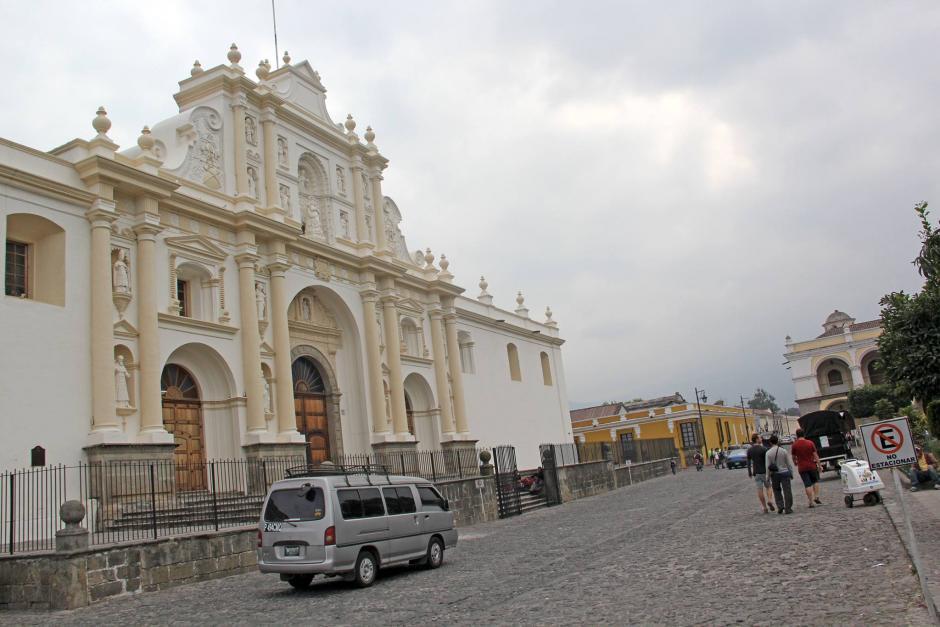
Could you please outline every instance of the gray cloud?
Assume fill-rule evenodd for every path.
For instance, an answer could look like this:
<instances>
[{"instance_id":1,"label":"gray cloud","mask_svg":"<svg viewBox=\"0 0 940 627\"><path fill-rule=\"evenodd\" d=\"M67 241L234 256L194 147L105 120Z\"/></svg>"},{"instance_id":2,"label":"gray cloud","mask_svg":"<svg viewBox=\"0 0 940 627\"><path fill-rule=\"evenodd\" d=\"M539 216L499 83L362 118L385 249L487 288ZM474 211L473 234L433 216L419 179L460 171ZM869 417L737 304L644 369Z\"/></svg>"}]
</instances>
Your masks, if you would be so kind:
<instances>
[{"instance_id":1,"label":"gray cloud","mask_svg":"<svg viewBox=\"0 0 940 627\"><path fill-rule=\"evenodd\" d=\"M913 202L940 198L935 34L940 23L940 6L926 3L688 2L651 7L648 3L446 2L319 4L279 1L279 42L297 59L307 58L321 72L335 119L351 111L362 125L373 124L381 150L392 160L384 189L400 204L409 245L447 253L459 281L474 295L479 275L485 273L499 304L509 309L521 288L534 315L550 303L568 341L565 352L569 396L579 400L658 395L705 386L713 398L733 399L763 385L788 404L794 393L782 360L783 336L813 337L827 313L838 306L862 320L874 318L882 293L919 284L910 263L916 244ZM132 144L141 125L172 115L177 81L186 77L194 57L207 66L223 62L229 42L238 42L249 70L262 58L274 60L269 7L175 1L156 4L103 3L93 6L38 2L0 6L0 48L8 62L0 135L45 149L89 133L96 106L107 104L119 144Z\"/></svg>"}]
</instances>

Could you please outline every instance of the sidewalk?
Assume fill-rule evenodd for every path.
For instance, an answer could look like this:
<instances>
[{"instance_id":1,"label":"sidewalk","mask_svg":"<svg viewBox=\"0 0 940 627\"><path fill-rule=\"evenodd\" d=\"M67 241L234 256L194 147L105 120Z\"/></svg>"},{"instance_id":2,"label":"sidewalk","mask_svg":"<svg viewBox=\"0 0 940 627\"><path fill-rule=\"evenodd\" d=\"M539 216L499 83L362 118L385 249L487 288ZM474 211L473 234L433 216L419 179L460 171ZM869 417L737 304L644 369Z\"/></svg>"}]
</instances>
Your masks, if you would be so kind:
<instances>
[{"instance_id":1,"label":"sidewalk","mask_svg":"<svg viewBox=\"0 0 940 627\"><path fill-rule=\"evenodd\" d=\"M924 490L916 492L909 492L908 482L902 479L902 497L909 513L919 551L922 570L927 582L927 588L930 598L926 601L938 607L937 603L940 598L940 554L935 550L940 544L940 490ZM906 549L910 554L909 540L901 508L895 488L894 481L890 470L879 470L879 474L887 487L882 492L885 507Z\"/></svg>"}]
</instances>

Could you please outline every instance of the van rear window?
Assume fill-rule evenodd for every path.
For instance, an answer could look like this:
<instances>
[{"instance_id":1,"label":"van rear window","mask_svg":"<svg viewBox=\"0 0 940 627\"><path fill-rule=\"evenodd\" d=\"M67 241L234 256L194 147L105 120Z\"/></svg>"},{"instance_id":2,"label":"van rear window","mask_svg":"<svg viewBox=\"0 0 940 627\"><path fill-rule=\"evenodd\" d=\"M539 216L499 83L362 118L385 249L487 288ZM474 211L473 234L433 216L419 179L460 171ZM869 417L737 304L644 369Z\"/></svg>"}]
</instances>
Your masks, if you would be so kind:
<instances>
[{"instance_id":1,"label":"van rear window","mask_svg":"<svg viewBox=\"0 0 940 627\"><path fill-rule=\"evenodd\" d=\"M322 519L324 515L324 499L322 489L314 487L309 488L295 488L276 490L271 493L264 514L264 521L275 522L290 520L305 521Z\"/></svg>"}]
</instances>

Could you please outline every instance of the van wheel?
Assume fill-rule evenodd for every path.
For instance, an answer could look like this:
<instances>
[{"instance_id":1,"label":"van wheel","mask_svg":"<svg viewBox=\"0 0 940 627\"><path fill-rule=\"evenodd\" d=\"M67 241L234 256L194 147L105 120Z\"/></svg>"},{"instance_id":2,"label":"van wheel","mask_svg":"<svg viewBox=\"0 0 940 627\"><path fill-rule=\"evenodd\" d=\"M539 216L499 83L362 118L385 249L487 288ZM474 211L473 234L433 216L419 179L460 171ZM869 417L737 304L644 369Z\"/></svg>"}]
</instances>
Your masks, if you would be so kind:
<instances>
[{"instance_id":1,"label":"van wheel","mask_svg":"<svg viewBox=\"0 0 940 627\"><path fill-rule=\"evenodd\" d=\"M292 587L299 590L308 588L311 583L313 579L313 574L303 574L301 575L295 575L290 578L288 582Z\"/></svg>"},{"instance_id":2,"label":"van wheel","mask_svg":"<svg viewBox=\"0 0 940 627\"><path fill-rule=\"evenodd\" d=\"M442 565L444 558L444 546L440 539L435 537L429 543L425 560L425 566L429 569L434 569L438 568Z\"/></svg>"},{"instance_id":3,"label":"van wheel","mask_svg":"<svg viewBox=\"0 0 940 627\"><path fill-rule=\"evenodd\" d=\"M373 553L364 549L360 553L356 561L354 575L354 579L357 585L363 588L371 586L374 582L376 578L378 567L376 559Z\"/></svg>"}]
</instances>

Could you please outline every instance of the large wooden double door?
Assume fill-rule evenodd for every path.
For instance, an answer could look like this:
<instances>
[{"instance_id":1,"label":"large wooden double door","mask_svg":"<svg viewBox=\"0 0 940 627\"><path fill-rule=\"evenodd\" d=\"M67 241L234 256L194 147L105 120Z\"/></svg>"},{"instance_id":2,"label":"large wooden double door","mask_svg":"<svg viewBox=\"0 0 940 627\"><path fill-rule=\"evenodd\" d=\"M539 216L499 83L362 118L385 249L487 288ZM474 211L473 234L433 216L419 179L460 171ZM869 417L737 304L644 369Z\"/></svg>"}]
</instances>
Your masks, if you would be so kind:
<instances>
[{"instance_id":1,"label":"large wooden double door","mask_svg":"<svg viewBox=\"0 0 940 627\"><path fill-rule=\"evenodd\" d=\"M330 459L329 419L327 412L327 403L326 388L319 370L311 359L301 356L292 364L292 374L294 385L294 396L296 427L306 440L306 455L308 463L315 465Z\"/></svg>"},{"instance_id":2,"label":"large wooden double door","mask_svg":"<svg viewBox=\"0 0 940 627\"><path fill-rule=\"evenodd\" d=\"M165 367L161 379L161 389L163 398L162 409L164 428L173 435L176 447L174 451L174 459L176 467L176 486L179 491L203 490L207 488L205 465L205 447L201 404L195 382L190 373L178 366L171 364Z\"/></svg>"}]
</instances>

